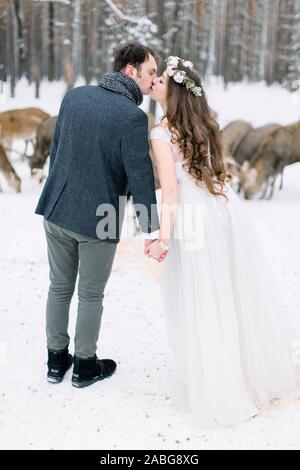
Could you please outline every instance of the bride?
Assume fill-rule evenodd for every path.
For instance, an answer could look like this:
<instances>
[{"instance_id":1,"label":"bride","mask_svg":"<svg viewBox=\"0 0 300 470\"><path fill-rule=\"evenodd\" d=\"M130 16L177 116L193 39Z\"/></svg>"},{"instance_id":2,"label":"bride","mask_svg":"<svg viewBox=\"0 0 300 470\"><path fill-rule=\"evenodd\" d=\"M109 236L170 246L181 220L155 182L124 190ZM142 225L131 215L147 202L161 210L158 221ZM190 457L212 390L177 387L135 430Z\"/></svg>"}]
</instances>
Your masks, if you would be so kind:
<instances>
[{"instance_id":1,"label":"bride","mask_svg":"<svg viewBox=\"0 0 300 470\"><path fill-rule=\"evenodd\" d=\"M273 399L286 396L288 392L296 392L300 386L300 367L295 359L295 336L283 306L275 279L266 256L242 204L230 186L223 159L222 136L217 123L211 114L199 74L195 71L191 62L175 57L168 57L166 71L154 81L151 97L161 104L165 115L160 124L150 131L151 145L162 189L160 234L158 240L146 242L145 253L160 262L162 300L166 316L167 332L173 352L178 375L178 383L184 391L181 403L201 425L209 427L235 425L257 415L262 405Z\"/></svg>"}]
</instances>

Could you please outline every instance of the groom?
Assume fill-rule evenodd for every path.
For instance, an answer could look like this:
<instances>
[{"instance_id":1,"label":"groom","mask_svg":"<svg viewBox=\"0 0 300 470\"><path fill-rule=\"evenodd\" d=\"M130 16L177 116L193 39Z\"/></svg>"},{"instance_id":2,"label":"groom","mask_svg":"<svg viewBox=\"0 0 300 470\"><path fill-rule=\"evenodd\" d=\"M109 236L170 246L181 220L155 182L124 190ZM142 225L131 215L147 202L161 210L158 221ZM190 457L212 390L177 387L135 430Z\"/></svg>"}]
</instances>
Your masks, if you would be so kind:
<instances>
[{"instance_id":1,"label":"groom","mask_svg":"<svg viewBox=\"0 0 300 470\"><path fill-rule=\"evenodd\" d=\"M46 325L48 356L48 382L59 383L74 362L72 384L76 387L85 387L112 375L116 369L116 363L110 359L98 359L96 355L97 343L101 321L104 290L110 275L124 216L124 206L119 207L119 197L125 201L129 185L136 207L146 209L140 211L139 220L142 231L151 234L159 228L152 164L149 156L147 115L138 107L142 102L143 94L149 94L157 74L157 67L154 51L138 43L128 43L118 49L115 57L114 72L106 74L98 86L83 86L70 90L62 101L51 149L49 174L35 212L44 216L44 224L50 269L50 283L46 311ZM70 338L68 332L69 309L78 276L78 310L76 326L74 361L68 350ZM108 207L115 216L108 219L108 231L103 223ZM146 239L145 246L152 241Z\"/></svg>"}]
</instances>

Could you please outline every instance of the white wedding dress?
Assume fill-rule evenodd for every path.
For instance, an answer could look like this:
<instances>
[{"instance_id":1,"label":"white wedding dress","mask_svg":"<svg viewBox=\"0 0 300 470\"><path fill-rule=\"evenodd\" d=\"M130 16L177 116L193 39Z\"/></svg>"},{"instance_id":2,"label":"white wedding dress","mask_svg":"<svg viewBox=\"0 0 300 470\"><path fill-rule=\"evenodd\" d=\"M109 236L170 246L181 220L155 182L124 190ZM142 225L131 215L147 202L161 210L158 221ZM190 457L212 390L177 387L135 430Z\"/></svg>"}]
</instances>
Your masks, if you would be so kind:
<instances>
[{"instance_id":1,"label":"white wedding dress","mask_svg":"<svg viewBox=\"0 0 300 470\"><path fill-rule=\"evenodd\" d=\"M228 202L222 197L215 197L203 187L197 186L193 179L182 166L182 156L177 145L172 143L169 129L159 126L151 130L149 139L161 139L168 142L172 149L177 176L180 202L168 256L159 266L160 271L162 300L166 316L167 332L173 352L178 375L178 381L183 393L178 396L183 409L188 410L196 422L205 427L227 426L241 423L258 414L261 406L272 399L285 397L292 392L300 393L300 364L295 359L295 343L296 337L288 318L268 259L239 199L230 186L226 185Z\"/></svg>"}]
</instances>

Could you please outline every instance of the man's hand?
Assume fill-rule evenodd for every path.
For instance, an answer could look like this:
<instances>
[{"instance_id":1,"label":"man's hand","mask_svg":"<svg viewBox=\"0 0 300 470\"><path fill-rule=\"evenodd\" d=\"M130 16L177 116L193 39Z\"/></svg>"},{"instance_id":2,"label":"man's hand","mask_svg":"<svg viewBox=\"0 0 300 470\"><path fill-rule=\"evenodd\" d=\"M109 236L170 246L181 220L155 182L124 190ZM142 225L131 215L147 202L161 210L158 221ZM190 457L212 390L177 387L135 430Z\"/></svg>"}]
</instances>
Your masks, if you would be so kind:
<instances>
[{"instance_id":1,"label":"man's hand","mask_svg":"<svg viewBox=\"0 0 300 470\"><path fill-rule=\"evenodd\" d=\"M149 248L150 246L155 240L151 239L145 239L144 244L144 254L148 255Z\"/></svg>"}]
</instances>

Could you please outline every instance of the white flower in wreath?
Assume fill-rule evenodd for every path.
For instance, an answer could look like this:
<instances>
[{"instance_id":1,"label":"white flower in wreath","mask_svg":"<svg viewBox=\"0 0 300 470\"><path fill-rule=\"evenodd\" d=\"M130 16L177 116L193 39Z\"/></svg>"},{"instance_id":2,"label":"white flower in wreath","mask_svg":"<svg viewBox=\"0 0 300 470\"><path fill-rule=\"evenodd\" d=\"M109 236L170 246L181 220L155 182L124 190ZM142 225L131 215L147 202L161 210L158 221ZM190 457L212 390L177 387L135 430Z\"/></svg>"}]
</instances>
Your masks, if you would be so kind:
<instances>
[{"instance_id":1,"label":"white flower in wreath","mask_svg":"<svg viewBox=\"0 0 300 470\"><path fill-rule=\"evenodd\" d=\"M167 74L171 77L173 77L175 73L175 71L173 67L169 66L167 68Z\"/></svg>"},{"instance_id":2,"label":"white flower in wreath","mask_svg":"<svg viewBox=\"0 0 300 470\"><path fill-rule=\"evenodd\" d=\"M189 61L184 61L183 64L184 67L192 69L193 67L193 63Z\"/></svg>"},{"instance_id":3,"label":"white flower in wreath","mask_svg":"<svg viewBox=\"0 0 300 470\"><path fill-rule=\"evenodd\" d=\"M176 67L175 68L178 66L179 58L180 57L174 56L170 56L168 60L168 65L172 67Z\"/></svg>"},{"instance_id":4,"label":"white flower in wreath","mask_svg":"<svg viewBox=\"0 0 300 470\"><path fill-rule=\"evenodd\" d=\"M186 75L185 72L181 71L177 71L179 72L176 72L174 76L173 75L173 79L176 80L174 81L180 84L183 83L184 79Z\"/></svg>"}]
</instances>

